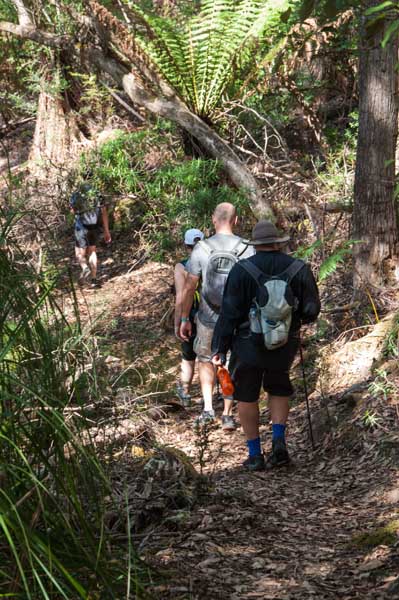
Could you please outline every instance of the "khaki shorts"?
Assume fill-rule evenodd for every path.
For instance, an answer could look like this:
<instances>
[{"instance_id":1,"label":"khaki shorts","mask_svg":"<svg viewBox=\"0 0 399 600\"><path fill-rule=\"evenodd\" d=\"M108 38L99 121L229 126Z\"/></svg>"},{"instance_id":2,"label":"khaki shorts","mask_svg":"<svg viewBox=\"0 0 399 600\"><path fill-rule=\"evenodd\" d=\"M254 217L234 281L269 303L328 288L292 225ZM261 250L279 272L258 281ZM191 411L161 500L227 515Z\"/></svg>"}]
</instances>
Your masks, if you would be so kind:
<instances>
[{"instance_id":1,"label":"khaki shorts","mask_svg":"<svg viewBox=\"0 0 399 600\"><path fill-rule=\"evenodd\" d=\"M198 318L196 318L197 333L194 342L193 348L200 362L210 362L212 354L211 350L211 346L214 329L204 326Z\"/></svg>"}]
</instances>

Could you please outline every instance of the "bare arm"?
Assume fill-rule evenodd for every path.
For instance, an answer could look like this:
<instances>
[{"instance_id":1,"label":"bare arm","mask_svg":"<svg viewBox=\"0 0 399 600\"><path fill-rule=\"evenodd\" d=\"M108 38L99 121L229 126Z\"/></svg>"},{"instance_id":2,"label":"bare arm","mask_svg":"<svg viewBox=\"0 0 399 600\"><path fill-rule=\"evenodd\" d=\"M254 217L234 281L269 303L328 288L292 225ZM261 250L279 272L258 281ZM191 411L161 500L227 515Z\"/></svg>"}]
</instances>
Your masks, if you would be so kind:
<instances>
[{"instance_id":1,"label":"bare arm","mask_svg":"<svg viewBox=\"0 0 399 600\"><path fill-rule=\"evenodd\" d=\"M182 318L188 318L194 298L195 291L196 291L199 280L199 276L196 276L190 273L187 273L183 294L182 305Z\"/></svg>"},{"instance_id":2,"label":"bare arm","mask_svg":"<svg viewBox=\"0 0 399 600\"><path fill-rule=\"evenodd\" d=\"M198 285L199 277L194 275L190 273L187 273L183 294L182 307L181 317L182 321L180 327L180 338L184 340L188 340L191 334L192 330L192 325L188 317L193 303L194 298L194 294Z\"/></svg>"},{"instance_id":3,"label":"bare arm","mask_svg":"<svg viewBox=\"0 0 399 600\"><path fill-rule=\"evenodd\" d=\"M180 329L180 325L182 313L182 307L184 295L184 291L187 274L185 270L183 265L179 263L180 264L176 264L174 272L174 279L176 296L175 305L175 317L174 322L175 330L175 334L178 335Z\"/></svg>"},{"instance_id":4,"label":"bare arm","mask_svg":"<svg viewBox=\"0 0 399 600\"><path fill-rule=\"evenodd\" d=\"M108 212L106 206L102 206L101 209L102 222L104 231L104 238L106 243L110 243L112 240L109 228L109 223Z\"/></svg>"}]
</instances>

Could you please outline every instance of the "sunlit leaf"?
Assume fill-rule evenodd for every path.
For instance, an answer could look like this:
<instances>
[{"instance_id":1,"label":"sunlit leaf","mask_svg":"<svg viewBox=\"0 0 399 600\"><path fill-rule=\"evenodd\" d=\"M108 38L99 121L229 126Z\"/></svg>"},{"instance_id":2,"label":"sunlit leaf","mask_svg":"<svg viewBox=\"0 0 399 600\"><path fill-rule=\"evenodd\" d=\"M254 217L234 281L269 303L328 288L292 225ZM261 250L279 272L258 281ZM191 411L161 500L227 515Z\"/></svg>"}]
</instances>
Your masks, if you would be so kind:
<instances>
[{"instance_id":1,"label":"sunlit leaf","mask_svg":"<svg viewBox=\"0 0 399 600\"><path fill-rule=\"evenodd\" d=\"M399 19L393 21L387 29L381 44L383 48L385 48L389 41L391 37L399 28Z\"/></svg>"}]
</instances>

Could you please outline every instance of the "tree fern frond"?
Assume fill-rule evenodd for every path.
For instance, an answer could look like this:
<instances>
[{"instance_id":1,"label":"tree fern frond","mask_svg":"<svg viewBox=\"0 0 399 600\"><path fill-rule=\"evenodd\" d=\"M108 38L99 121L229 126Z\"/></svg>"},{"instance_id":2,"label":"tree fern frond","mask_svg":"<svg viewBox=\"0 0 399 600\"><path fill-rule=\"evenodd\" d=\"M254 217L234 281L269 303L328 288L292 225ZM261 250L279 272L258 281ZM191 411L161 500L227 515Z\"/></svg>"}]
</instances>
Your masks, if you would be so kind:
<instances>
[{"instance_id":1,"label":"tree fern frond","mask_svg":"<svg viewBox=\"0 0 399 600\"><path fill-rule=\"evenodd\" d=\"M244 42L249 29L258 15L261 3L256 0L244 0L237 3L227 11L221 11L217 26L212 33L212 48L205 65L202 60L202 73L198 74L201 79L202 101L201 111L205 114L209 113L218 101L232 74L232 65L236 56ZM204 26L200 26L200 32Z\"/></svg>"},{"instance_id":2,"label":"tree fern frond","mask_svg":"<svg viewBox=\"0 0 399 600\"><path fill-rule=\"evenodd\" d=\"M124 4L128 7L129 13L134 26L141 25L141 30L136 28L131 32L134 39L139 42L141 46L161 72L165 78L176 90L179 94L187 100L190 96L190 91L187 86L189 79L184 65L185 49L185 43L180 31L168 20L146 13L129 0L125 0Z\"/></svg>"},{"instance_id":3,"label":"tree fern frond","mask_svg":"<svg viewBox=\"0 0 399 600\"><path fill-rule=\"evenodd\" d=\"M134 31L142 46L168 82L197 115L205 116L211 114L231 80L236 69L244 65L249 65L250 46L254 40L262 36L270 20L287 8L289 0L203 0L200 12L183 25L178 21L171 21L143 11L131 0L123 0L132 13L135 21L142 27Z\"/></svg>"},{"instance_id":4,"label":"tree fern frond","mask_svg":"<svg viewBox=\"0 0 399 600\"><path fill-rule=\"evenodd\" d=\"M314 242L309 246L301 246L294 252L294 256L297 258L304 260L310 259L315 252L315 251L323 246L323 241L321 240L317 240Z\"/></svg>"},{"instance_id":5,"label":"tree fern frond","mask_svg":"<svg viewBox=\"0 0 399 600\"><path fill-rule=\"evenodd\" d=\"M335 250L333 254L328 257L324 261L320 267L319 272L318 282L321 282L335 272L341 262L342 263L352 252L352 246L359 241L354 240L348 240L342 244Z\"/></svg>"}]
</instances>

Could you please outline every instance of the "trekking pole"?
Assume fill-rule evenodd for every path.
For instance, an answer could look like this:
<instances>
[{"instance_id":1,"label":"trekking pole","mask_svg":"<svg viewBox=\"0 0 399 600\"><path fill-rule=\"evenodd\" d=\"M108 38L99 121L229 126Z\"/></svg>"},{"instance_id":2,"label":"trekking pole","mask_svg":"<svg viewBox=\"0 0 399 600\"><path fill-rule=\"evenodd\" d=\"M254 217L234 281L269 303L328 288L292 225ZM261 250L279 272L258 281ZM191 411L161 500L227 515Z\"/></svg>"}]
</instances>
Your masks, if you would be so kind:
<instances>
[{"instance_id":1,"label":"trekking pole","mask_svg":"<svg viewBox=\"0 0 399 600\"><path fill-rule=\"evenodd\" d=\"M307 413L309 429L312 447L313 450L315 450L315 445L312 426L310 410L308 394L307 388L307 384L305 370L303 355L301 337L299 337L299 342L300 356L302 371L304 387L305 399L306 399Z\"/></svg>"}]
</instances>

